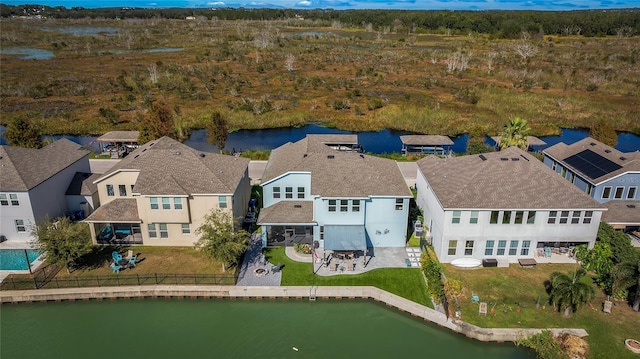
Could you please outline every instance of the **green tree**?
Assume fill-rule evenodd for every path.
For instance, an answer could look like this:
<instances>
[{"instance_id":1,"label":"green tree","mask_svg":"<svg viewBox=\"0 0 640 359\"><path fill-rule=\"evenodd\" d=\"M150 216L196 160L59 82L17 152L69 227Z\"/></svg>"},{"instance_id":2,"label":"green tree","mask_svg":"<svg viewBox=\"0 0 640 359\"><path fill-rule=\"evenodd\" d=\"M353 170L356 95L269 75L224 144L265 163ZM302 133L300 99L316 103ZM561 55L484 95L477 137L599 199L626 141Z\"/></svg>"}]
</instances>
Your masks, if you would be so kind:
<instances>
[{"instance_id":1,"label":"green tree","mask_svg":"<svg viewBox=\"0 0 640 359\"><path fill-rule=\"evenodd\" d=\"M595 291L592 285L586 282L582 279L587 272L581 268L567 274L559 272L555 272L551 274L549 282L550 290L550 303L559 309L559 311L564 311L563 315L568 317L570 310L575 313L579 307L591 301L595 296Z\"/></svg>"},{"instance_id":2,"label":"green tree","mask_svg":"<svg viewBox=\"0 0 640 359\"><path fill-rule=\"evenodd\" d=\"M44 145L41 140L41 136L37 127L26 121L20 118L14 118L5 129L4 136L8 144L16 147L35 148L40 148Z\"/></svg>"},{"instance_id":3,"label":"green tree","mask_svg":"<svg viewBox=\"0 0 640 359\"><path fill-rule=\"evenodd\" d=\"M630 260L619 264L614 267L612 272L614 280L614 288L616 291L620 289L635 289L635 292L632 297L632 308L635 312L640 311L640 254L636 252L635 259Z\"/></svg>"},{"instance_id":4,"label":"green tree","mask_svg":"<svg viewBox=\"0 0 640 359\"><path fill-rule=\"evenodd\" d=\"M603 143L612 147L617 146L617 134L614 127L612 123L603 119L600 119L591 126L590 131L590 137L591 137Z\"/></svg>"},{"instance_id":5,"label":"green tree","mask_svg":"<svg viewBox=\"0 0 640 359\"><path fill-rule=\"evenodd\" d=\"M33 246L43 252L45 260L48 264L55 264L65 266L68 273L73 262L89 251L92 246L90 233L88 224L81 222L73 222L67 217L62 217L58 218L53 221L47 217L32 228L32 235L36 238Z\"/></svg>"},{"instance_id":6,"label":"green tree","mask_svg":"<svg viewBox=\"0 0 640 359\"><path fill-rule=\"evenodd\" d=\"M173 110L163 101L157 101L152 103L147 114L142 119L139 134L140 132L138 142L142 144L164 136L174 137L175 133L174 129Z\"/></svg>"},{"instance_id":7,"label":"green tree","mask_svg":"<svg viewBox=\"0 0 640 359\"><path fill-rule=\"evenodd\" d=\"M206 125L207 137L208 143L216 145L221 154L227 142L229 132L228 129L228 124L227 120L223 117L221 113L215 110L212 115L211 121Z\"/></svg>"},{"instance_id":8,"label":"green tree","mask_svg":"<svg viewBox=\"0 0 640 359\"><path fill-rule=\"evenodd\" d=\"M588 271L593 271L596 275L596 283L602 287L607 293L611 293L613 282L611 279L611 271L614 266L614 263L612 259L612 251L610 246L607 242L598 241L590 251L585 244L576 247L575 252L576 259L580 262L583 268Z\"/></svg>"},{"instance_id":9,"label":"green tree","mask_svg":"<svg viewBox=\"0 0 640 359\"><path fill-rule=\"evenodd\" d=\"M249 240L250 236L248 232L242 229L236 230L233 219L229 213L219 209L215 209L205 217L205 222L195 231L200 237L195 247L202 251L211 259L221 262L223 271L226 271L226 266L236 264L239 258L245 251L249 249Z\"/></svg>"},{"instance_id":10,"label":"green tree","mask_svg":"<svg viewBox=\"0 0 640 359\"><path fill-rule=\"evenodd\" d=\"M516 146L526 151L528 148L528 137L531 129L528 125L527 121L518 117L515 117L510 119L508 124L506 124L501 134L500 145L500 150L505 149L512 146Z\"/></svg>"}]
</instances>

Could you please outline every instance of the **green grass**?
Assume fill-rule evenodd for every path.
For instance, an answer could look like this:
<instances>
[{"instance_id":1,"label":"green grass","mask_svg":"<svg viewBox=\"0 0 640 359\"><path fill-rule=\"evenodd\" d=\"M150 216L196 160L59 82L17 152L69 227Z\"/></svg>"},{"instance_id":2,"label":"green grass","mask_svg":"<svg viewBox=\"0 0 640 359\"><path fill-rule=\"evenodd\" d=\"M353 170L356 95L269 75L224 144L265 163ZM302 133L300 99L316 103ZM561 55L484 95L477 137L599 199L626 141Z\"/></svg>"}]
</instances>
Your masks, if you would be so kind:
<instances>
[{"instance_id":1,"label":"green grass","mask_svg":"<svg viewBox=\"0 0 640 359\"><path fill-rule=\"evenodd\" d=\"M329 286L373 286L400 296L415 302L432 308L432 304L428 298L427 290L420 269L416 268L394 268L376 269L359 275L339 275L326 277L313 274L313 265L309 263L304 263L293 261L286 256L284 248L272 248L266 250L265 255L271 263L279 263L283 265L281 286L302 286L306 285Z\"/></svg>"}]
</instances>

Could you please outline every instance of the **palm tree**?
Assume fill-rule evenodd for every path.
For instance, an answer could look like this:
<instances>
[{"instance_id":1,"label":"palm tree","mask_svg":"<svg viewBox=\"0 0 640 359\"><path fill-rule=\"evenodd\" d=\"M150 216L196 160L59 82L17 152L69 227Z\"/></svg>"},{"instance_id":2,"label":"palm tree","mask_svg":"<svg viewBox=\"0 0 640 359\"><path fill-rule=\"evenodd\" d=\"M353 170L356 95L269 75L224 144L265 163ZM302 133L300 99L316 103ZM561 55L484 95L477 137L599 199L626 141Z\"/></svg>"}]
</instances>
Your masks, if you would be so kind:
<instances>
[{"instance_id":1,"label":"palm tree","mask_svg":"<svg viewBox=\"0 0 640 359\"><path fill-rule=\"evenodd\" d=\"M500 150L505 149L512 146L516 146L526 151L528 148L528 139L529 133L531 129L528 125L527 121L522 119L518 117L515 117L510 119L508 124L506 124L501 134L500 145Z\"/></svg>"},{"instance_id":2,"label":"palm tree","mask_svg":"<svg viewBox=\"0 0 640 359\"><path fill-rule=\"evenodd\" d=\"M575 313L580 306L592 300L595 296L595 291L592 285L583 281L582 278L587 272L581 268L568 274L557 272L552 273L550 279L550 303L558 308L558 310L564 310L563 316L568 317L570 309Z\"/></svg>"},{"instance_id":3,"label":"palm tree","mask_svg":"<svg viewBox=\"0 0 640 359\"><path fill-rule=\"evenodd\" d=\"M637 255L635 259L630 261L621 263L614 267L612 272L614 279L614 289L631 288L635 286L635 294L632 306L634 311L640 311L640 255Z\"/></svg>"}]
</instances>

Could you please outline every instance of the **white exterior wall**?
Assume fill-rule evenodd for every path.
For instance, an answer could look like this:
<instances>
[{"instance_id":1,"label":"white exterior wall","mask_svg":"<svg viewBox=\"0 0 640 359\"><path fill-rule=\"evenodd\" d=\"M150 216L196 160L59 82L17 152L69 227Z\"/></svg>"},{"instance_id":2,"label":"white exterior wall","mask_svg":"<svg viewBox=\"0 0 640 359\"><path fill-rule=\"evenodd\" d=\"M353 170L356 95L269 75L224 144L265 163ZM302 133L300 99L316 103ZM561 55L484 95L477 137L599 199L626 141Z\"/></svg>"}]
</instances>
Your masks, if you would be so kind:
<instances>
[{"instance_id":1,"label":"white exterior wall","mask_svg":"<svg viewBox=\"0 0 640 359\"><path fill-rule=\"evenodd\" d=\"M31 201L28 192L1 192L2 194L6 194L9 205L0 207L0 234L6 237L9 242L19 242L26 243L32 240L31 231L32 228L35 223L35 219L33 213ZM15 224L15 220L23 220L26 227L26 232L18 232ZM9 194L16 194L20 205L16 206L12 206L9 198Z\"/></svg>"},{"instance_id":2,"label":"white exterior wall","mask_svg":"<svg viewBox=\"0 0 640 359\"><path fill-rule=\"evenodd\" d=\"M403 198L403 205L401 210L396 210L396 197L374 197L366 202L366 214L365 224L368 240L373 247L404 247L406 243L407 237L409 198Z\"/></svg>"},{"instance_id":3,"label":"white exterior wall","mask_svg":"<svg viewBox=\"0 0 640 359\"><path fill-rule=\"evenodd\" d=\"M296 201L311 200L311 174L307 172L289 172L274 180L263 185L263 207L267 208L268 207L283 200L291 200ZM301 199L297 197L297 187L305 187L305 198ZM293 193L293 198L289 199L286 198L285 189L287 187L292 187ZM280 198L273 198L273 187L280 187Z\"/></svg>"},{"instance_id":4,"label":"white exterior wall","mask_svg":"<svg viewBox=\"0 0 640 359\"><path fill-rule=\"evenodd\" d=\"M420 170L418 170L417 179L416 178L417 195L416 202L418 206L423 212L424 221L423 226L427 228L429 234L432 238L432 244L436 253L440 259L441 255L444 232L445 213L437 198Z\"/></svg>"}]
</instances>

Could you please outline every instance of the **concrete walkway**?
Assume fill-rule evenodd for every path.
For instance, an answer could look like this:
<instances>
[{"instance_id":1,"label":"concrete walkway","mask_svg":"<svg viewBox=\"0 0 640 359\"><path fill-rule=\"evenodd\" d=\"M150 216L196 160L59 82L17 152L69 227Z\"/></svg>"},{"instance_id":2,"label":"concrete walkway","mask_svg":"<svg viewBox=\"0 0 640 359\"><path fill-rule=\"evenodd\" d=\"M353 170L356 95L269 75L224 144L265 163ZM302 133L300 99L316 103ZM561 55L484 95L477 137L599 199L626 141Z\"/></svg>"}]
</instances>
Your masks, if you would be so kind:
<instances>
[{"instance_id":1,"label":"concrete walkway","mask_svg":"<svg viewBox=\"0 0 640 359\"><path fill-rule=\"evenodd\" d=\"M251 248L245 255L240 270L237 286L280 286L282 275L281 271L275 272L271 272L274 264L267 261L261 251L261 237L259 233L254 233L250 242Z\"/></svg>"}]
</instances>

